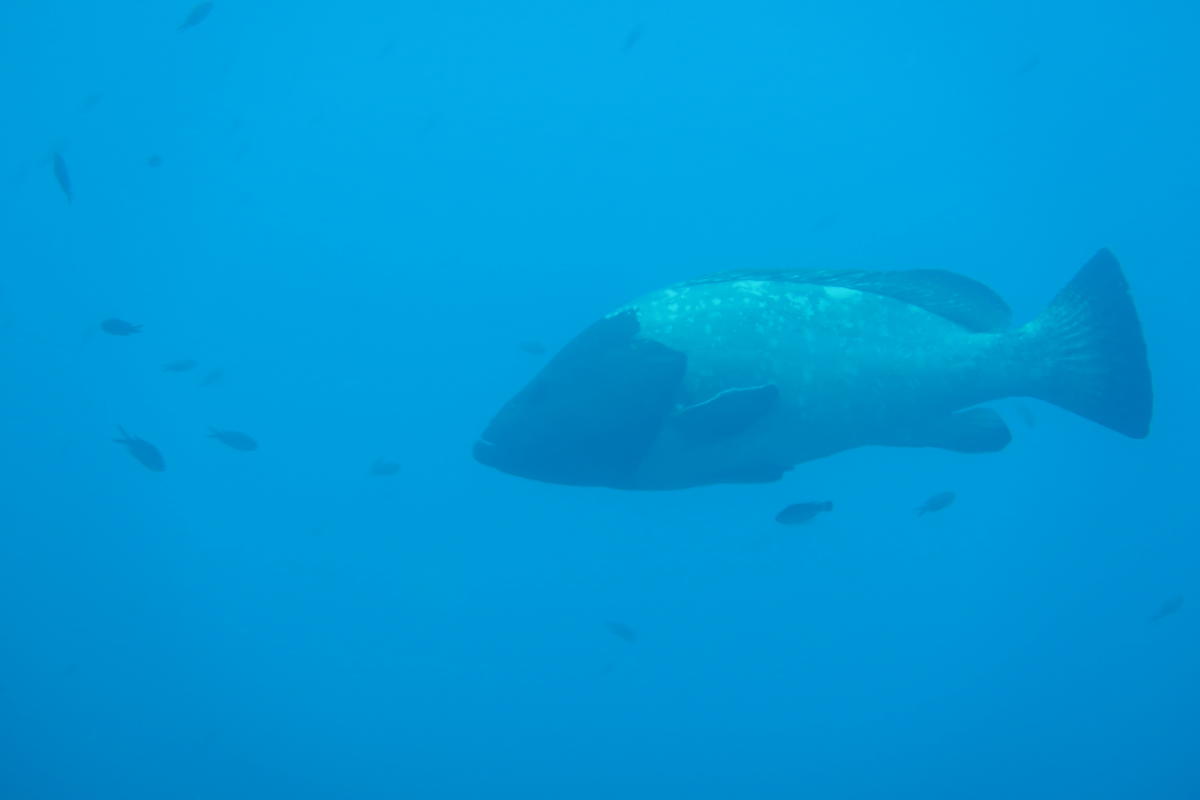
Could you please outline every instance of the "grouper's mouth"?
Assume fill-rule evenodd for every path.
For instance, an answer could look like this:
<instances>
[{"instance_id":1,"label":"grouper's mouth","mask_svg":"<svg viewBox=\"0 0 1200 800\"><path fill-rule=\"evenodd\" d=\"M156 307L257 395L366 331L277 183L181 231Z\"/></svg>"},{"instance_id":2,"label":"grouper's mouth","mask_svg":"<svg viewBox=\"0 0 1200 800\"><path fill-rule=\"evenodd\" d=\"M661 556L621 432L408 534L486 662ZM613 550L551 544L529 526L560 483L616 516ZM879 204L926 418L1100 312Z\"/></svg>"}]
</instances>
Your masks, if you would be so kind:
<instances>
[{"instance_id":1,"label":"grouper's mouth","mask_svg":"<svg viewBox=\"0 0 1200 800\"><path fill-rule=\"evenodd\" d=\"M499 468L497 463L498 448L496 444L480 437L474 444L473 449L473 456L475 460L484 465Z\"/></svg>"},{"instance_id":2,"label":"grouper's mouth","mask_svg":"<svg viewBox=\"0 0 1200 800\"><path fill-rule=\"evenodd\" d=\"M555 467L555 461L546 461L536 449L528 450L521 447L505 447L485 438L480 438L473 444L473 457L479 463L504 473L518 477L553 483L573 483L569 478L565 479Z\"/></svg>"}]
</instances>

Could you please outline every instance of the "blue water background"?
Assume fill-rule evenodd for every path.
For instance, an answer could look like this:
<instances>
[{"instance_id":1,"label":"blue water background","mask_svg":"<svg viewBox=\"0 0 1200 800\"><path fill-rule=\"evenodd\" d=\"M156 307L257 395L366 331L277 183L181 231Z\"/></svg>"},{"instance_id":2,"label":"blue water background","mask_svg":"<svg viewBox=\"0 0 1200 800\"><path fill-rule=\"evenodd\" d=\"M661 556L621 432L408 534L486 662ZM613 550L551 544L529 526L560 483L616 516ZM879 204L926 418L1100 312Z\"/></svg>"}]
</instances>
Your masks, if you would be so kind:
<instances>
[{"instance_id":1,"label":"blue water background","mask_svg":"<svg viewBox=\"0 0 1200 800\"><path fill-rule=\"evenodd\" d=\"M1200 798L1200 569L1196 497L1200 124L1200 6L1183 2L548 2L336 3L217 0L207 20L179 33L189 1L4 0L0 27L0 798L824 798ZM1138 442L1031 399L1032 428L1011 400L994 404L1013 424L1015 442L996 456L869 448L802 465L777 484L644 493L551 486L506 476L472 462L469 447L496 408L543 363L517 345L534 339L556 349L587 323L639 294L704 272L740 267L949 268L985 281L1030 319L1100 246L1122 259L1145 327L1158 398L1151 437ZM150 473L112 441L118 424L162 448L168 470ZM832 499L836 510L801 530L772 522L786 503ZM206 438L209 425L252 432L262 447L243 455ZM912 508L943 488L959 494L946 512L916 519ZM145 326L124 339L98 330L108 316ZM53 178L52 152L70 168L72 203ZM401 463L392 478L366 474L380 455ZM194 373L163 373L163 363L197 358ZM1180 612L1152 624L1148 618L1178 595ZM632 627L634 643L612 634L612 620Z\"/></svg>"}]
</instances>

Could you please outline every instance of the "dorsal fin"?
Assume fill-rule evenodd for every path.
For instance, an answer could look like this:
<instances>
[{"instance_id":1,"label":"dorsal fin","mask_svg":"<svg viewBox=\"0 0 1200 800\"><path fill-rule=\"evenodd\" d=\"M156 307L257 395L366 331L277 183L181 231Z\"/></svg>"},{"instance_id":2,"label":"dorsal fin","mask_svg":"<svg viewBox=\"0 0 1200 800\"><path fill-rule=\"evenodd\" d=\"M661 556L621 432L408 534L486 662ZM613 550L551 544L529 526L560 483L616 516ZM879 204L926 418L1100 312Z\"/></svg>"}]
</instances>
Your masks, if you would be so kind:
<instances>
[{"instance_id":1,"label":"dorsal fin","mask_svg":"<svg viewBox=\"0 0 1200 800\"><path fill-rule=\"evenodd\" d=\"M944 317L974 332L998 332L1010 327L1011 310L1002 298L978 281L949 271L919 269L902 271L833 270L748 270L719 273L684 282L682 286L749 280L770 281L839 287L882 295L921 307L930 312Z\"/></svg>"}]
</instances>

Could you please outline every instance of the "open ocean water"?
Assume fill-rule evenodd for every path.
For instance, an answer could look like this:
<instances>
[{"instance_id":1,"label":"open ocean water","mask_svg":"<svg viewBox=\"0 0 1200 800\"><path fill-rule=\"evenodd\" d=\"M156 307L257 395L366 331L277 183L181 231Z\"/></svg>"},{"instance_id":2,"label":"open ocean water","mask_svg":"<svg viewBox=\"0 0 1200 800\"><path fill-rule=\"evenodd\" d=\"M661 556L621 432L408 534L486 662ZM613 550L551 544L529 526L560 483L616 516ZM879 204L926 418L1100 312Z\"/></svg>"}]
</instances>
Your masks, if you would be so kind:
<instances>
[{"instance_id":1,"label":"open ocean water","mask_svg":"<svg viewBox=\"0 0 1200 800\"><path fill-rule=\"evenodd\" d=\"M1193 800L1200 797L1200 559L1196 480L1200 267L1200 4L1178 1L581 2L448 0L439 3L287 0L3 0L0 20L0 800L454 799ZM990 286L1025 324L1103 247L1120 259L1143 332L1155 397L1148 437L1125 436L1040 399L1001 397L986 403L1013 431L1003 451L966 454L933 447L861 447L801 463L783 474L656 491L532 480L481 464L471 450L498 410L583 329L636 298L693 277L728 270L951 270ZM604 384L568 383L578 407L643 403L620 359ZM1137 376L1111 381L1086 402L1127 410L1139 402ZM824 358L798 403L828 398ZM725 353L721 330L688 329L697 347ZM831 502L799 513L798 525L775 521L787 505ZM1060 361L1084 375L1092 362L1073 350ZM548 442L573 442L568 413ZM608 458L572 449L581 470ZM774 392L795 370L748 388ZM845 341L880 333L867 319ZM920 381L889 359L892 377Z\"/></svg>"}]
</instances>

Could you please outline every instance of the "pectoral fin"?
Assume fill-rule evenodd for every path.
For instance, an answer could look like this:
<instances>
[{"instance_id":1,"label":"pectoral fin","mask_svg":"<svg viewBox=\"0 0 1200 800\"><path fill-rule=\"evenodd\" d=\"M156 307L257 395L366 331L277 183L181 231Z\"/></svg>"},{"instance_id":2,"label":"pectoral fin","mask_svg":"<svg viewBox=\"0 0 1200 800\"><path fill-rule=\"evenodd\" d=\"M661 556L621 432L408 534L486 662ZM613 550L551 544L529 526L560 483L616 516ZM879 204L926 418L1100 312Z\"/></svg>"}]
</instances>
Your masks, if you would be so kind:
<instances>
[{"instance_id":1,"label":"pectoral fin","mask_svg":"<svg viewBox=\"0 0 1200 800\"><path fill-rule=\"evenodd\" d=\"M937 419L925 425L897 432L893 439L879 443L892 446L934 447L962 453L979 453L996 452L1004 449L1011 440L1011 433L1007 425L996 411L984 408L977 408L951 414Z\"/></svg>"},{"instance_id":2,"label":"pectoral fin","mask_svg":"<svg viewBox=\"0 0 1200 800\"><path fill-rule=\"evenodd\" d=\"M771 411L778 400L779 390L773 383L759 386L725 390L702 402L682 409L673 419L673 425L690 437L709 440L736 435L744 431Z\"/></svg>"}]
</instances>

